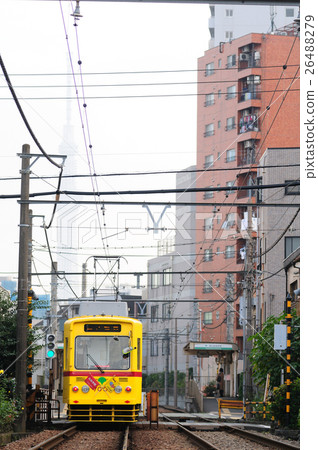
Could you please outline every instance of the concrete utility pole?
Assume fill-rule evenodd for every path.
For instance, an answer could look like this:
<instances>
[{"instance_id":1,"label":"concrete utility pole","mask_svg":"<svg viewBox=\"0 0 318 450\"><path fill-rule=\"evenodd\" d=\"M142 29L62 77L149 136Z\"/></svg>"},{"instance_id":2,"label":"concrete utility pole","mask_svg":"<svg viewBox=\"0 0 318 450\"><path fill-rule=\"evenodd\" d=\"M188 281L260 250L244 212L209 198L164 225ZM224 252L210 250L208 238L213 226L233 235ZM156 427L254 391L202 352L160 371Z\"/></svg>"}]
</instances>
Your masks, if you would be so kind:
<instances>
[{"instance_id":1,"label":"concrete utility pole","mask_svg":"<svg viewBox=\"0 0 318 450\"><path fill-rule=\"evenodd\" d=\"M169 328L166 328L165 333L166 331L166 335L165 339L166 343L165 347L166 351L165 372L165 401L166 405L169 405L169 360Z\"/></svg>"},{"instance_id":2,"label":"concrete utility pole","mask_svg":"<svg viewBox=\"0 0 318 450\"><path fill-rule=\"evenodd\" d=\"M248 400L251 401L253 392L252 387L252 369L250 361L250 355L252 348L252 342L248 340L252 333L252 306L254 282L254 240L253 236L252 213L252 206L248 206L248 219L246 251L246 264L245 287L246 318L245 335L245 353L244 357L245 361L245 384L244 382L245 390L244 400Z\"/></svg>"},{"instance_id":3,"label":"concrete utility pole","mask_svg":"<svg viewBox=\"0 0 318 450\"><path fill-rule=\"evenodd\" d=\"M177 344L177 318L175 318L175 336L174 355L174 406L177 407L177 355L177 349L178 345Z\"/></svg>"},{"instance_id":4,"label":"concrete utility pole","mask_svg":"<svg viewBox=\"0 0 318 450\"><path fill-rule=\"evenodd\" d=\"M16 393L21 399L23 408L19 417L16 422L16 432L26 432L26 394L27 372L27 341L28 319L28 253L30 222L29 203L22 203L20 206L20 216L19 257L18 290L17 323L17 339L16 354L17 358L16 363ZM21 171L21 200L28 201L29 199L30 155L30 145L24 144L22 148L22 154L19 156L22 158Z\"/></svg>"}]
</instances>

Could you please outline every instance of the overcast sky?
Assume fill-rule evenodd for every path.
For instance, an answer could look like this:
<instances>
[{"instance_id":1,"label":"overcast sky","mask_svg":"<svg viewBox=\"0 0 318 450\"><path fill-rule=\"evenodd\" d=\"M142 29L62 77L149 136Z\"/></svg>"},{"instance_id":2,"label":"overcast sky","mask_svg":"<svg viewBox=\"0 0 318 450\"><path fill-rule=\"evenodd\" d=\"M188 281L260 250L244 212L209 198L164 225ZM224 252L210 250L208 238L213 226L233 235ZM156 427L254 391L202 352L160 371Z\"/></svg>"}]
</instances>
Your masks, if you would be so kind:
<instances>
[{"instance_id":1,"label":"overcast sky","mask_svg":"<svg viewBox=\"0 0 318 450\"><path fill-rule=\"evenodd\" d=\"M95 167L96 173L127 172L159 170L180 170L196 163L196 95L196 84L176 84L156 86L134 86L100 87L102 85L196 82L197 60L208 47L209 36L208 23L210 13L208 5L194 5L85 2L80 3L82 17L74 28L70 2L62 2L62 9L59 1L2 0L0 6L0 29L1 55L29 123L43 148L50 154L68 154L65 166L65 174L89 174ZM131 226L129 233L121 233L119 242L115 236L107 239L110 254L125 254L129 263L122 264L122 270L136 270L136 261L126 256L133 253L138 254L156 255L155 248L128 250L112 249L113 246L153 246L159 238L168 237L168 233L154 234L133 230L133 224L141 228L152 224L145 210L139 206L124 208L107 208L105 215L98 219L94 205L81 211L84 225L94 227L90 230L84 229L71 239L73 248L80 247L76 263L79 267L91 254L102 254L100 224L104 235L111 236L122 230L127 221ZM20 193L20 181L3 181L2 177L19 177L21 161L18 156L24 143L31 144L31 153L39 153L20 116L2 75L0 79L1 151L0 193ZM19 207L16 200L1 200L2 218L0 225L0 276L8 275L17 276L18 259ZM164 176L123 177L98 179L98 190L143 189L174 187L176 175ZM33 220L34 258L37 271L50 271L50 261L47 252L40 247L46 244L41 217ZM56 225L70 224L77 213L64 207L59 207L49 235L53 253L56 245ZM58 169L42 158L31 167L34 176L58 175ZM82 93L79 72L79 59L81 63L87 108L83 108L83 101L77 103L73 77L64 75L75 71L80 97ZM57 179L31 181L30 192L54 191ZM92 190L91 179L62 181L62 188ZM50 222L52 206L32 205L33 215L45 215L45 224ZM68 254L59 255L60 267L68 258ZM162 206L153 209L153 215L158 219ZM42 284L48 289L49 278L42 278ZM93 157L86 157L91 143ZM173 94L191 94L186 96L166 97ZM70 125L67 135L63 130L66 124ZM65 246L69 235L61 240ZM64 97L74 98L67 102ZM144 261L139 266L145 269ZM131 217L138 222L132 224ZM70 54L73 68L70 67ZM67 120L67 107L70 114Z\"/></svg>"}]
</instances>

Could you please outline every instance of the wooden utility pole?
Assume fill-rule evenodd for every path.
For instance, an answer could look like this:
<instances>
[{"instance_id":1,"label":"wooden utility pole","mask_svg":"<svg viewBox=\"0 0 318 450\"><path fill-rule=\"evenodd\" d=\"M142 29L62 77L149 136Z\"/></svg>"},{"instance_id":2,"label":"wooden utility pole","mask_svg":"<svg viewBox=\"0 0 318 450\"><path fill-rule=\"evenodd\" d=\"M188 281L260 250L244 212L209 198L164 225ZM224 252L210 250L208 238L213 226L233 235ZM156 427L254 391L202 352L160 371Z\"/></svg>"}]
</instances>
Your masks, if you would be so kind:
<instances>
[{"instance_id":1,"label":"wooden utility pole","mask_svg":"<svg viewBox=\"0 0 318 450\"><path fill-rule=\"evenodd\" d=\"M26 432L26 393L27 371L27 341L28 319L28 249L30 224L29 203L23 203L29 201L30 153L30 145L24 144L22 148L22 154L19 156L22 158L21 181L21 200L23 201L20 206L20 216L19 259L18 288L17 323L17 340L16 353L17 357L16 364L16 392L22 403L22 410L20 415L16 422L16 432Z\"/></svg>"}]
</instances>

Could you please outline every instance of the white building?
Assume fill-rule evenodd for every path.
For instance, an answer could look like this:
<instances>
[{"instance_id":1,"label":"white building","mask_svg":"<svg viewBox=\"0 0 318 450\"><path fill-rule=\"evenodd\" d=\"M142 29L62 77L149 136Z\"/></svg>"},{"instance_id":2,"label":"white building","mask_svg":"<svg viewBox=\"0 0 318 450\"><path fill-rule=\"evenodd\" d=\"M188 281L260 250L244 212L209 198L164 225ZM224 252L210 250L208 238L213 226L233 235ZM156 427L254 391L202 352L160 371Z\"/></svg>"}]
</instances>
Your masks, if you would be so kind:
<instances>
[{"instance_id":1,"label":"white building","mask_svg":"<svg viewBox=\"0 0 318 450\"><path fill-rule=\"evenodd\" d=\"M252 32L262 33L269 33L288 25L298 17L299 8L294 4L290 4L286 0L286 5L282 6L266 5L249 5L241 4L237 5L229 4L213 4L212 1L210 7L211 15L209 22L209 29L211 37L209 44L209 48L213 48L223 42L228 42Z\"/></svg>"}]
</instances>

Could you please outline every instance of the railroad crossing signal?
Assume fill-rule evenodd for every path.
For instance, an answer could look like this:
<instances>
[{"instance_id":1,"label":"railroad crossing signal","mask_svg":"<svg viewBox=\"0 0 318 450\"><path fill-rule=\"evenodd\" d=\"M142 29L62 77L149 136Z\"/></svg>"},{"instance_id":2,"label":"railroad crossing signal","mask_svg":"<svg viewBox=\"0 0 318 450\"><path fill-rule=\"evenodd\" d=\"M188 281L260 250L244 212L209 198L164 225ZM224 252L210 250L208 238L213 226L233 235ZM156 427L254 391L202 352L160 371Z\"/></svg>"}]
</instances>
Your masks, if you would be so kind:
<instances>
[{"instance_id":1,"label":"railroad crossing signal","mask_svg":"<svg viewBox=\"0 0 318 450\"><path fill-rule=\"evenodd\" d=\"M55 335L53 334L49 334L47 335L46 344L46 357L51 359L52 358L55 356Z\"/></svg>"}]
</instances>

